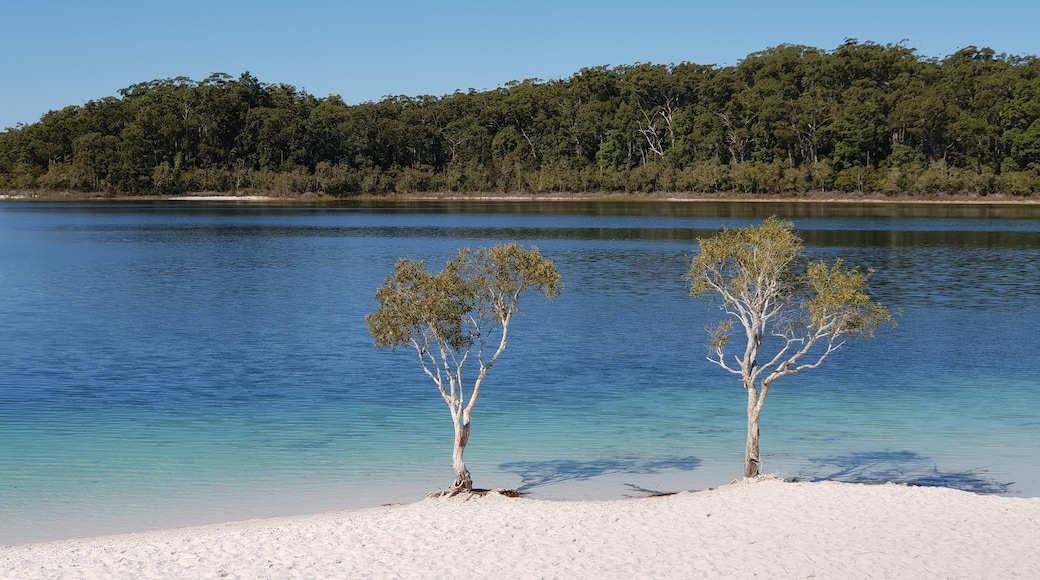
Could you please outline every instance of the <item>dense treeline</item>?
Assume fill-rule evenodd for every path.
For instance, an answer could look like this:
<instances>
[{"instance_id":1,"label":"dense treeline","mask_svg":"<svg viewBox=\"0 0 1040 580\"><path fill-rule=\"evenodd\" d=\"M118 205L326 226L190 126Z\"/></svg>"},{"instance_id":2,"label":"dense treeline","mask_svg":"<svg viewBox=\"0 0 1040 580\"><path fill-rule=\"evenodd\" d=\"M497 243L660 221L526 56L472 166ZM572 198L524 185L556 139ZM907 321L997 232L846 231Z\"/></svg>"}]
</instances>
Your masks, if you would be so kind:
<instances>
[{"instance_id":1,"label":"dense treeline","mask_svg":"<svg viewBox=\"0 0 1040 580\"><path fill-rule=\"evenodd\" d=\"M1030 195L1040 191L1040 60L970 47L942 59L919 57L911 47L849 41L831 51L787 44L749 55L736 66L642 64L584 69L565 80L511 82L496 90L460 92L445 96L391 97L350 106L336 96L319 98L285 84L263 84L246 72L237 79L219 73L199 82L183 77L136 84L106 98L48 113L38 122L0 132L0 190L31 189L170 194L190 191L347 194L431 191L616 192L682 191L787 194L820 191Z\"/></svg>"}]
</instances>

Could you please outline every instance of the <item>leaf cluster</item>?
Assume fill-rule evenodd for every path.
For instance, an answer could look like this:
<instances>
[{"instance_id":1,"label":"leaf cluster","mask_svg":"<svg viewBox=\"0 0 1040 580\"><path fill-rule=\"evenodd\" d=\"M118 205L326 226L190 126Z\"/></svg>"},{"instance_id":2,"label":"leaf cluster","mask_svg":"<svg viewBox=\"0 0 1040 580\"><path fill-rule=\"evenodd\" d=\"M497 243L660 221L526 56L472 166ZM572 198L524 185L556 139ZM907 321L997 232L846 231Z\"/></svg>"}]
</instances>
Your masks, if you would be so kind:
<instances>
[{"instance_id":1,"label":"leaf cluster","mask_svg":"<svg viewBox=\"0 0 1040 580\"><path fill-rule=\"evenodd\" d=\"M538 290L552 300L557 297L562 288L559 273L551 261L543 257L537 248L526 249L514 243L473 250L463 247L441 272L428 272L423 262L405 258L398 260L382 287L374 295L380 306L377 311L366 316L366 323L378 347L394 347L412 345L424 353L434 346L457 352L465 352L476 343L482 345L494 331L508 325L513 316L519 312L519 298L530 290Z\"/></svg>"},{"instance_id":2,"label":"leaf cluster","mask_svg":"<svg viewBox=\"0 0 1040 580\"><path fill-rule=\"evenodd\" d=\"M692 284L691 291L694 297L699 297L708 292L720 292L723 299L751 304L766 304L771 300L783 299L795 291L796 286L792 267L802 248L801 239L792 232L793 224L771 217L758 227L732 229L723 228L712 238L698 239L700 250L692 262L688 274Z\"/></svg>"},{"instance_id":3,"label":"leaf cluster","mask_svg":"<svg viewBox=\"0 0 1040 580\"><path fill-rule=\"evenodd\" d=\"M873 301L869 293L868 278L873 272L857 267L847 268L839 257L831 267L822 261L809 264L805 276L809 299L805 304L809 328L829 328L828 333L835 336L845 335L872 338L877 329L887 323L893 323L892 317L887 308Z\"/></svg>"},{"instance_id":4,"label":"leaf cluster","mask_svg":"<svg viewBox=\"0 0 1040 580\"><path fill-rule=\"evenodd\" d=\"M438 273L430 273L423 262L402 258L395 263L394 270L374 296L381 305L377 311L366 316L366 321L377 347L399 347L414 343L431 344L442 344L452 350L464 350L472 344L472 338L466 331L465 317L475 308L477 292L475 285L446 270Z\"/></svg>"},{"instance_id":5,"label":"leaf cluster","mask_svg":"<svg viewBox=\"0 0 1040 580\"><path fill-rule=\"evenodd\" d=\"M847 267L839 257L832 266L822 262L802 263L802 241L793 230L793 224L771 217L757 227L722 229L715 237L699 240L700 252L692 261L688 273L693 297L711 297L729 317L707 328L710 359L729 370L724 354L738 323L748 337L744 355L736 359L741 372L750 381L767 369L774 370L773 377L798 371L797 360L810 353L818 342L825 345L822 354L805 368L815 367L832 351L841 346L845 337L860 336L870 338L879 327L893 320L887 308L873 301L869 293L868 278L872 272L856 267ZM764 345L771 340L777 345L764 362L759 357Z\"/></svg>"}]
</instances>

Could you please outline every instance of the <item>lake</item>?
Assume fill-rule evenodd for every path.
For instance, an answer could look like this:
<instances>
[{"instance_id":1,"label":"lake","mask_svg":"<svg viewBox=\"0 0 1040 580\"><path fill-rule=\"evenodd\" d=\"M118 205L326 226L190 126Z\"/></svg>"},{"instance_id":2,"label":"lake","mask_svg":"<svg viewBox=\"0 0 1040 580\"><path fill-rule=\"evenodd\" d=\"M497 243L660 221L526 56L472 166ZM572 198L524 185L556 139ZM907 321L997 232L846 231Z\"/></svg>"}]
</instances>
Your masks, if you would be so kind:
<instances>
[{"instance_id":1,"label":"lake","mask_svg":"<svg viewBox=\"0 0 1040 580\"><path fill-rule=\"evenodd\" d=\"M698 243L722 227L745 227L774 214L793 221L811 259L843 260L876 270L871 280L876 300L905 315L872 341L850 341L817 369L776 381L766 404L762 425L763 471L793 478L942 485L984 493L1040 497L1040 337L1040 205L967 204L634 202L345 202L334 206L143 201L132 203L0 202L0 545L415 501L452 483L449 410L409 350L376 350L363 318L377 307L373 295L400 256L421 259L438 271L457 249L517 240L555 261L565 286L556 303L525 295L505 353L489 375L474 414L467 461L477 487L518 489L537 499L603 499L718 486L742 477L746 396L737 379L707 361L703 327L721 318L717 305L690 298L684 277Z\"/></svg>"}]
</instances>

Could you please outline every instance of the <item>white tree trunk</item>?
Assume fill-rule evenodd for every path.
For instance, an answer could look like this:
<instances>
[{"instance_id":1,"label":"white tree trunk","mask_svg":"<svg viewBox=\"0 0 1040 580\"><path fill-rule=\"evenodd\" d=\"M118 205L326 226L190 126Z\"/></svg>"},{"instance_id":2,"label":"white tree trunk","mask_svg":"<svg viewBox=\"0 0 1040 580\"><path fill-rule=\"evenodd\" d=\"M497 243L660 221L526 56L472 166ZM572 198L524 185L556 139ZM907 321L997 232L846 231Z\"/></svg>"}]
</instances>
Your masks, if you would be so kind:
<instances>
[{"instance_id":1,"label":"white tree trunk","mask_svg":"<svg viewBox=\"0 0 1040 580\"><path fill-rule=\"evenodd\" d=\"M760 474L761 463L759 445L760 430L759 425L761 410L756 390L753 385L746 386L748 397L747 420L747 434L744 467L744 478L751 478L756 477Z\"/></svg>"},{"instance_id":2,"label":"white tree trunk","mask_svg":"<svg viewBox=\"0 0 1040 580\"><path fill-rule=\"evenodd\" d=\"M461 425L457 420L455 423L455 433L453 451L453 468L455 472L455 480L449 491L468 491L472 489L472 480L471 475L465 464L464 457L464 453L470 434L469 412L463 414Z\"/></svg>"}]
</instances>

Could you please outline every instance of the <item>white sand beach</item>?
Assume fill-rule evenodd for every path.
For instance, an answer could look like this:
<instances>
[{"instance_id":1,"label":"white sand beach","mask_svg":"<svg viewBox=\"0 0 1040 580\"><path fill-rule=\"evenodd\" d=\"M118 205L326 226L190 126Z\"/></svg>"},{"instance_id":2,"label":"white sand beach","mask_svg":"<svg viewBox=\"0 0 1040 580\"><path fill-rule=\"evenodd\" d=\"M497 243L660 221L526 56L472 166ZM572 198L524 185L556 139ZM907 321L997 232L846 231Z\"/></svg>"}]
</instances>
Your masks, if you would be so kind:
<instances>
[{"instance_id":1,"label":"white sand beach","mask_svg":"<svg viewBox=\"0 0 1040 580\"><path fill-rule=\"evenodd\" d=\"M1040 499L985 496L950 489L826 482L794 483L766 478L708 490L657 497L603 501L544 501L495 495L459 497L351 511L0 548L0 578L63 578L600 578L1040 578Z\"/></svg>"}]
</instances>

